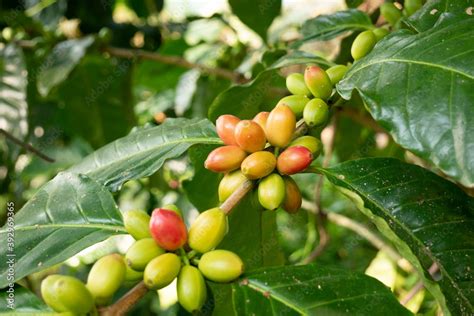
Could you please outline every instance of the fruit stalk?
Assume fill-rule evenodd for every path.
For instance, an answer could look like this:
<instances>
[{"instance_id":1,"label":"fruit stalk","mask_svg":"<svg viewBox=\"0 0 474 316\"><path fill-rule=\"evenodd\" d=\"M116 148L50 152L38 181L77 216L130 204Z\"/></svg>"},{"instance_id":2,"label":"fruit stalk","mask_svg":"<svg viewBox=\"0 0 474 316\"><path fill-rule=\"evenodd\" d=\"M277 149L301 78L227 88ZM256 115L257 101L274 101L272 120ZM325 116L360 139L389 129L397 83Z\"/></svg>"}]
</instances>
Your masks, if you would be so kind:
<instances>
[{"instance_id":1,"label":"fruit stalk","mask_svg":"<svg viewBox=\"0 0 474 316\"><path fill-rule=\"evenodd\" d=\"M231 212L244 197L248 192L250 192L254 185L253 181L247 180L246 181L242 183L242 185L237 188L224 202L220 207L220 209L224 211L227 215Z\"/></svg>"}]
</instances>

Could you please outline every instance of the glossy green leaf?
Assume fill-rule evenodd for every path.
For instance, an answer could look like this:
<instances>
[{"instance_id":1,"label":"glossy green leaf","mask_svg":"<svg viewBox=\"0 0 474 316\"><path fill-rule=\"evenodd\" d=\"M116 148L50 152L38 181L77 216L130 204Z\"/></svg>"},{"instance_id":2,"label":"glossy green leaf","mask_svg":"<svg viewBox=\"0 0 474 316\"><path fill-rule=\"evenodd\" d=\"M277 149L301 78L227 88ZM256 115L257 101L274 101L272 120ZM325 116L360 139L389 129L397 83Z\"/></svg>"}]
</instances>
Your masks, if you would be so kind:
<instances>
[{"instance_id":1,"label":"glossy green leaf","mask_svg":"<svg viewBox=\"0 0 474 316\"><path fill-rule=\"evenodd\" d=\"M470 198L454 184L420 167L408 164L396 159L388 158L367 158L347 162L322 171L329 180L355 201L357 205L377 226L380 231L393 241L404 257L411 261L414 266L425 273L425 285L436 297L443 308L447 305L453 315L468 315L474 313L474 199ZM433 262L439 267L441 279L433 282L426 272ZM444 297L438 289L442 290Z\"/></svg>"},{"instance_id":2,"label":"glossy green leaf","mask_svg":"<svg viewBox=\"0 0 474 316\"><path fill-rule=\"evenodd\" d=\"M0 250L1 258L10 258L9 254L14 253L15 267L15 281L25 276L62 262L85 248L105 239L113 235L126 233L120 213L111 194L106 188L84 175L78 175L64 172L58 175L39 190L14 216L14 245L7 244L7 238L12 237L12 227L7 225L0 229L0 238L5 244ZM9 283L6 279L7 271L7 260L2 260L0 264L0 289Z\"/></svg>"},{"instance_id":3,"label":"glossy green leaf","mask_svg":"<svg viewBox=\"0 0 474 316\"><path fill-rule=\"evenodd\" d=\"M178 157L184 153L189 147L195 144L222 144L221 140L217 137L214 126L206 119L167 119L164 124L156 127L141 128L99 149L87 157L80 163L68 170L72 172L85 174L114 191L118 190L123 183L132 179L137 179L151 175L159 169L166 160Z\"/></svg>"},{"instance_id":4,"label":"glossy green leaf","mask_svg":"<svg viewBox=\"0 0 474 316\"><path fill-rule=\"evenodd\" d=\"M238 16L241 21L258 34L266 41L267 36L267 31L276 16L280 15L281 7L281 0L228 0L233 13Z\"/></svg>"},{"instance_id":5,"label":"glossy green leaf","mask_svg":"<svg viewBox=\"0 0 474 316\"><path fill-rule=\"evenodd\" d=\"M474 165L471 160L474 155L474 109L471 102L474 97L474 68L470 61L474 59L474 19L454 20L448 19L436 27L423 33L415 34L405 30L394 33L378 43L370 54L354 64L336 88L345 99L349 99L354 88L360 93L373 117L393 135L395 141L405 148L430 161L455 180L469 187L474 186Z\"/></svg>"},{"instance_id":6,"label":"glossy green leaf","mask_svg":"<svg viewBox=\"0 0 474 316\"><path fill-rule=\"evenodd\" d=\"M237 315L376 315L412 315L396 299L394 295L379 281L366 275L332 268L326 268L312 264L301 266L286 266L262 269L245 274L242 282L233 284L233 302Z\"/></svg>"},{"instance_id":7,"label":"glossy green leaf","mask_svg":"<svg viewBox=\"0 0 474 316\"><path fill-rule=\"evenodd\" d=\"M0 300L3 304L0 304L0 314L3 315L32 315L35 313L42 313L40 315L57 314L50 309L39 297L25 288L15 284L16 285L12 288L9 287L4 289L0 292Z\"/></svg>"},{"instance_id":8,"label":"glossy green leaf","mask_svg":"<svg viewBox=\"0 0 474 316\"><path fill-rule=\"evenodd\" d=\"M44 27L50 30L54 30L57 26L66 11L67 7L67 1L65 0L46 1L42 0L25 0L24 3L26 10L25 12L27 16L31 17L35 20L39 21Z\"/></svg>"},{"instance_id":9,"label":"glossy green leaf","mask_svg":"<svg viewBox=\"0 0 474 316\"><path fill-rule=\"evenodd\" d=\"M325 69L330 67L334 65L334 63L323 58L319 56L308 52L296 50L288 53L280 58L269 67L271 69L277 69L288 66L300 64L316 64L320 66Z\"/></svg>"},{"instance_id":10,"label":"glossy green leaf","mask_svg":"<svg viewBox=\"0 0 474 316\"><path fill-rule=\"evenodd\" d=\"M336 37L346 32L353 31L360 31L374 28L369 16L365 13L356 9L350 9L345 11L340 11L333 14L325 15L320 15L312 19L306 20L302 27L301 31L303 38L299 43L303 43L308 41L321 40L328 40Z\"/></svg>"},{"instance_id":11,"label":"glossy green leaf","mask_svg":"<svg viewBox=\"0 0 474 316\"><path fill-rule=\"evenodd\" d=\"M93 36L87 36L83 38L67 40L56 45L40 67L39 70L37 84L38 90L42 96L47 95L51 90L53 88L66 79L70 73L85 55L87 48L93 44L94 40Z\"/></svg>"}]
</instances>

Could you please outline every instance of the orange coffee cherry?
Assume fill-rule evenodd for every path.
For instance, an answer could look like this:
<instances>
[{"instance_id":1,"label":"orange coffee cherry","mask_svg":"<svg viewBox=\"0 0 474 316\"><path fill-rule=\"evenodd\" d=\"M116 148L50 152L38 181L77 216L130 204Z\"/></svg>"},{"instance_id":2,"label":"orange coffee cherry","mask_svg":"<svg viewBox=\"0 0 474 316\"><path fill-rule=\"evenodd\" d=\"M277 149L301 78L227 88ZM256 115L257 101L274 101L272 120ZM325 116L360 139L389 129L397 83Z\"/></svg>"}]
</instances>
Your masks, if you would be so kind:
<instances>
[{"instance_id":1,"label":"orange coffee cherry","mask_svg":"<svg viewBox=\"0 0 474 316\"><path fill-rule=\"evenodd\" d=\"M260 126L265 132L266 124L267 120L270 113L271 112L259 112L253 119L253 121L260 125Z\"/></svg>"},{"instance_id":2,"label":"orange coffee cherry","mask_svg":"<svg viewBox=\"0 0 474 316\"><path fill-rule=\"evenodd\" d=\"M285 199L283 203L283 208L286 212L291 213L295 213L301 208L302 202L302 196L298 186L296 182L289 176L285 176L283 179L285 183Z\"/></svg>"},{"instance_id":3,"label":"orange coffee cherry","mask_svg":"<svg viewBox=\"0 0 474 316\"><path fill-rule=\"evenodd\" d=\"M205 168L212 171L217 172L229 172L238 168L247 155L244 150L237 146L222 146L212 151L208 156L205 162Z\"/></svg>"},{"instance_id":4,"label":"orange coffee cherry","mask_svg":"<svg viewBox=\"0 0 474 316\"><path fill-rule=\"evenodd\" d=\"M250 153L263 150L265 148L266 140L265 133L259 124L253 121L249 120L241 120L237 125L235 129L234 136L238 146L247 152L251 152Z\"/></svg>"},{"instance_id":5,"label":"orange coffee cherry","mask_svg":"<svg viewBox=\"0 0 474 316\"><path fill-rule=\"evenodd\" d=\"M270 174L274 170L277 161L275 156L273 153L266 151L260 151L252 154L247 157L242 163L241 168L242 174L246 176L249 179L257 179L262 178Z\"/></svg>"},{"instance_id":6,"label":"orange coffee cherry","mask_svg":"<svg viewBox=\"0 0 474 316\"><path fill-rule=\"evenodd\" d=\"M227 115L222 115L217 119L216 124L216 128L218 136L221 138L226 145L237 145L237 144L234 137L234 133L236 125L240 122L239 118L233 115L229 115L225 114Z\"/></svg>"},{"instance_id":7,"label":"orange coffee cherry","mask_svg":"<svg viewBox=\"0 0 474 316\"><path fill-rule=\"evenodd\" d=\"M284 147L288 145L291 140L293 136L294 131L296 127L296 119L295 115L289 107L285 105L278 105L271 111L266 124L266 132L268 141L274 146L279 147Z\"/></svg>"}]
</instances>

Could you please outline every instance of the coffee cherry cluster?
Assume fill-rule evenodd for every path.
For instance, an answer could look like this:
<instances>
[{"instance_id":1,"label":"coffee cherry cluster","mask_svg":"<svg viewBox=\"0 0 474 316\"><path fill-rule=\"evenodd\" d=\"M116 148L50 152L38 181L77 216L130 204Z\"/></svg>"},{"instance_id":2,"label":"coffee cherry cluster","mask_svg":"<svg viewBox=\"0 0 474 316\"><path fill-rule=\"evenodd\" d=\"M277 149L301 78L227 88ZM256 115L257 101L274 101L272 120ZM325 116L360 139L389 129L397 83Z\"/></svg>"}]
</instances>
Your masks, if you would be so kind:
<instances>
[{"instance_id":1,"label":"coffee cherry cluster","mask_svg":"<svg viewBox=\"0 0 474 316\"><path fill-rule=\"evenodd\" d=\"M213 249L221 242L228 230L227 216L220 208L214 208L201 213L188 231L184 223L180 210L174 204L153 210L151 217L143 211L131 211L124 213L124 227L136 240L127 251L124 257L118 254L112 254L101 258L91 267L86 284L73 277L60 275L51 275L44 279L41 286L42 296L47 304L57 312L71 312L75 314L85 314L92 311L94 306L109 305L115 293L124 283L135 283L143 280L145 285L152 290L157 290L169 285L177 277L177 294L179 303L189 312L200 310L207 298L205 278L215 282L231 282L242 274L244 266L240 257L231 251Z\"/></svg>"}]
</instances>

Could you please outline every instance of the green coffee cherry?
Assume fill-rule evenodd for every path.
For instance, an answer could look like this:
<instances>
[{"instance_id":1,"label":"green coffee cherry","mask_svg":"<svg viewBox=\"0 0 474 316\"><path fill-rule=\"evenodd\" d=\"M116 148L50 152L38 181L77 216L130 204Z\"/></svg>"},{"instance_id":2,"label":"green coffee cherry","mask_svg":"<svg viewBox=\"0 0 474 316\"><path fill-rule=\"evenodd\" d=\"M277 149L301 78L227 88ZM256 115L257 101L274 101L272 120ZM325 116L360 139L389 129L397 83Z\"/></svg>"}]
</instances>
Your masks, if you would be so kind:
<instances>
[{"instance_id":1,"label":"green coffee cherry","mask_svg":"<svg viewBox=\"0 0 474 316\"><path fill-rule=\"evenodd\" d=\"M137 240L152 237L149 230L149 226L150 216L143 211L137 210L126 211L123 216L124 218L124 225L127 232L131 235Z\"/></svg>"},{"instance_id":2,"label":"green coffee cherry","mask_svg":"<svg viewBox=\"0 0 474 316\"><path fill-rule=\"evenodd\" d=\"M134 283L139 281L143 279L143 271L138 271L134 270L127 265L126 268L125 278L125 282L129 282Z\"/></svg>"},{"instance_id":3,"label":"green coffee cherry","mask_svg":"<svg viewBox=\"0 0 474 316\"><path fill-rule=\"evenodd\" d=\"M351 49L351 54L354 59L354 60L358 60L367 55L372 50L375 45L377 41L375 34L370 30L368 30L361 33L357 36L353 42Z\"/></svg>"},{"instance_id":4,"label":"green coffee cherry","mask_svg":"<svg viewBox=\"0 0 474 316\"><path fill-rule=\"evenodd\" d=\"M404 11L406 15L406 16L410 16L413 14L422 7L422 0L405 0L404 3Z\"/></svg>"},{"instance_id":5,"label":"green coffee cherry","mask_svg":"<svg viewBox=\"0 0 474 316\"><path fill-rule=\"evenodd\" d=\"M225 175L219 184L218 191L219 201L222 202L226 200L241 184L247 180L247 178L242 173L240 170L236 170Z\"/></svg>"},{"instance_id":6,"label":"green coffee cherry","mask_svg":"<svg viewBox=\"0 0 474 316\"><path fill-rule=\"evenodd\" d=\"M94 303L92 295L83 283L79 280L73 277L60 275L50 275L41 282L41 293L43 298L47 305L57 312L70 312L74 314L86 314L92 310Z\"/></svg>"},{"instance_id":7,"label":"green coffee cherry","mask_svg":"<svg viewBox=\"0 0 474 316\"><path fill-rule=\"evenodd\" d=\"M389 2L384 2L380 7L380 12L382 16L389 24L393 26L399 21L402 16L401 12L393 3Z\"/></svg>"},{"instance_id":8,"label":"green coffee cherry","mask_svg":"<svg viewBox=\"0 0 474 316\"><path fill-rule=\"evenodd\" d=\"M332 67L331 67L325 71L330 79L331 83L334 85L338 83L344 76L348 69L348 67L344 65L336 65Z\"/></svg>"},{"instance_id":9,"label":"green coffee cherry","mask_svg":"<svg viewBox=\"0 0 474 316\"><path fill-rule=\"evenodd\" d=\"M125 260L127 265L131 268L138 271L143 271L148 263L154 258L166 252L158 246L153 238L146 238L137 241L129 248L125 256Z\"/></svg>"},{"instance_id":10,"label":"green coffee cherry","mask_svg":"<svg viewBox=\"0 0 474 316\"><path fill-rule=\"evenodd\" d=\"M233 281L237 278L242 274L244 269L244 265L242 261L239 256L234 253L230 251L224 250L216 250L205 253L200 260L198 265L199 269L206 278L212 281L216 282L220 282L224 283Z\"/></svg>"},{"instance_id":11,"label":"green coffee cherry","mask_svg":"<svg viewBox=\"0 0 474 316\"><path fill-rule=\"evenodd\" d=\"M190 313L192 313L201 309L205 302L207 297L207 291L205 281L203 277L201 272L195 267L187 265L189 266L183 266L178 276L177 285L177 290L178 300L181 306Z\"/></svg>"},{"instance_id":12,"label":"green coffee cherry","mask_svg":"<svg viewBox=\"0 0 474 316\"><path fill-rule=\"evenodd\" d=\"M305 105L310 101L309 98L304 95L290 95L292 96L287 96L283 98L278 102L277 106L282 104L288 106L294 114L295 114L296 118L300 118L302 116Z\"/></svg>"},{"instance_id":13,"label":"green coffee cherry","mask_svg":"<svg viewBox=\"0 0 474 316\"><path fill-rule=\"evenodd\" d=\"M125 278L126 266L123 258L117 254L112 254L101 258L93 265L89 273L87 281L87 287L94 297L97 302L108 299L113 296L115 292L119 289Z\"/></svg>"},{"instance_id":14,"label":"green coffee cherry","mask_svg":"<svg viewBox=\"0 0 474 316\"><path fill-rule=\"evenodd\" d=\"M377 42L379 41L389 33L389 30L383 27L379 28L377 28L372 31L374 34L376 38Z\"/></svg>"},{"instance_id":15,"label":"green coffee cherry","mask_svg":"<svg viewBox=\"0 0 474 316\"><path fill-rule=\"evenodd\" d=\"M191 248L201 253L207 252L215 248L222 240L227 233L228 227L227 215L221 209L216 207L208 210L201 213L192 224L189 230L188 239L188 243Z\"/></svg>"},{"instance_id":16,"label":"green coffee cherry","mask_svg":"<svg viewBox=\"0 0 474 316\"><path fill-rule=\"evenodd\" d=\"M283 202L285 197L285 184L281 176L275 173L274 173L261 180L258 186L258 199L261 205L266 209L270 210L274 210L278 208Z\"/></svg>"},{"instance_id":17,"label":"green coffee cherry","mask_svg":"<svg viewBox=\"0 0 474 316\"><path fill-rule=\"evenodd\" d=\"M322 148L322 142L318 139L316 137L310 136L302 136L298 138L297 138L290 143L289 147L296 146L301 146L305 147L310 150L313 155L313 159L315 159L320 155Z\"/></svg>"},{"instance_id":18,"label":"green coffee cherry","mask_svg":"<svg viewBox=\"0 0 474 316\"><path fill-rule=\"evenodd\" d=\"M332 93L333 86L329 77L325 71L321 68L317 66L309 66L305 69L304 78L306 85L313 95L313 96L317 98L326 99L330 97Z\"/></svg>"},{"instance_id":19,"label":"green coffee cherry","mask_svg":"<svg viewBox=\"0 0 474 316\"><path fill-rule=\"evenodd\" d=\"M160 289L170 284L177 276L181 268L181 263L180 259L176 254L172 253L166 253L159 256L150 261L146 267L144 273L144 283L149 289L156 290Z\"/></svg>"},{"instance_id":20,"label":"green coffee cherry","mask_svg":"<svg viewBox=\"0 0 474 316\"><path fill-rule=\"evenodd\" d=\"M242 174L247 178L252 180L261 178L266 176L271 173L274 169L276 165L276 158L274 154L270 152L266 151L259 151L261 152L256 152L250 155L242 162L241 167Z\"/></svg>"},{"instance_id":21,"label":"green coffee cherry","mask_svg":"<svg viewBox=\"0 0 474 316\"><path fill-rule=\"evenodd\" d=\"M309 101L304 110L303 116L305 123L310 127L323 125L327 120L329 116L329 109L326 103L322 99L316 98Z\"/></svg>"},{"instance_id":22,"label":"green coffee cherry","mask_svg":"<svg viewBox=\"0 0 474 316\"><path fill-rule=\"evenodd\" d=\"M286 77L286 86L289 91L294 95L310 95L311 92L310 92L305 83L303 74L297 73L293 73Z\"/></svg>"}]
</instances>

